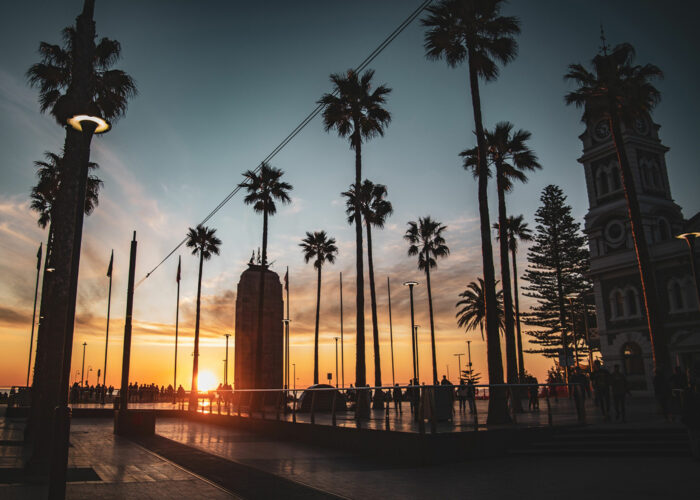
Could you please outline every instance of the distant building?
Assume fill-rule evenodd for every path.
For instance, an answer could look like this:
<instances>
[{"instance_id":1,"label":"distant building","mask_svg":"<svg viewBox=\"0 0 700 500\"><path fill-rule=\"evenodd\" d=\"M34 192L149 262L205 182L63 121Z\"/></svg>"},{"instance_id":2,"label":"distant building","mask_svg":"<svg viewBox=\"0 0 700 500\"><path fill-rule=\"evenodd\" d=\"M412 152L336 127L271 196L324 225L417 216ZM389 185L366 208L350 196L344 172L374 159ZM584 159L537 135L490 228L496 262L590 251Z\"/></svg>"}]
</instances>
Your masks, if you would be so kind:
<instances>
[{"instance_id":1,"label":"distant building","mask_svg":"<svg viewBox=\"0 0 700 500\"><path fill-rule=\"evenodd\" d=\"M653 367L651 347L645 315L638 268L629 224L625 198L620 178L616 152L607 121L601 118L587 123L587 130L579 137L583 143L583 154L579 160L584 166L590 208L585 218L585 230L588 236L591 256L590 276L593 281L600 347L604 363L611 367L618 363L635 390L652 391ZM685 369L700 363L700 314L694 281L691 274L688 248L685 242L674 237L685 231L700 231L700 213L685 221L680 208L672 199L665 158L668 148L661 143L658 134L659 126L648 117L634 121L634 126L623 129L624 143L629 157L639 200L645 234L653 263L663 317L664 330L673 363Z\"/></svg>"},{"instance_id":2,"label":"distant building","mask_svg":"<svg viewBox=\"0 0 700 500\"><path fill-rule=\"evenodd\" d=\"M241 276L237 289L235 336L235 356L234 389L248 389L255 388L255 366L257 347L257 333L260 275L262 267L251 263ZM268 269L265 272L263 316L263 345L262 366L257 368L262 374L262 388L282 388L283 350L283 313L282 286L276 273Z\"/></svg>"}]
</instances>

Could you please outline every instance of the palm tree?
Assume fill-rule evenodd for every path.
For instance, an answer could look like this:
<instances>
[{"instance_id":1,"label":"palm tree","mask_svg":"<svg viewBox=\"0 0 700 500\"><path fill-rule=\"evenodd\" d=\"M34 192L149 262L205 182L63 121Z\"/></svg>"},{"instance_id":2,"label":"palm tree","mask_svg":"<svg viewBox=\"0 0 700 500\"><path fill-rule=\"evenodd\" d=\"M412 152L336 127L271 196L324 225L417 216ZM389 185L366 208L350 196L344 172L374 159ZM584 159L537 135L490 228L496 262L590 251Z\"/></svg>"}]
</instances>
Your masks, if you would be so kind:
<instances>
[{"instance_id":1,"label":"palm tree","mask_svg":"<svg viewBox=\"0 0 700 500\"><path fill-rule=\"evenodd\" d=\"M335 238L329 238L325 231L318 231L313 233L308 232L300 245L303 250L305 264L314 259L314 266L317 271L317 300L315 324L314 351L314 385L319 383L318 355L319 335L320 302L321 298L321 275L322 267L325 262L334 263L338 250Z\"/></svg>"},{"instance_id":2,"label":"palm tree","mask_svg":"<svg viewBox=\"0 0 700 500\"><path fill-rule=\"evenodd\" d=\"M660 101L660 92L652 85L652 80L664 77L662 72L656 65L648 64L642 66L634 64L635 51L632 45L624 42L608 52L607 47L592 59L592 72L581 64L571 64L565 78L575 83L579 87L565 96L565 103L584 108L582 120L588 122L602 116L608 121L617 155L640 277L654 362L656 371L667 371L671 365L667 346L663 339L663 319L654 275L643 227L637 191L624 141L623 126L630 127L635 119L646 118Z\"/></svg>"},{"instance_id":3,"label":"palm tree","mask_svg":"<svg viewBox=\"0 0 700 500\"><path fill-rule=\"evenodd\" d=\"M348 70L346 74L332 74L330 78L333 85L333 92L324 94L318 102L325 107L323 113L324 128L327 133L334 128L341 138L349 138L350 146L355 152L355 186L360 186L362 178L362 143L377 136L383 136L385 128L391 122L391 114L383 107L391 89L382 84L372 89L373 70L368 70L360 76L355 70ZM356 387L366 386L365 343L363 247L362 222L360 204L356 203L354 211L356 246ZM370 408L361 406L360 413L364 415L368 414Z\"/></svg>"},{"instance_id":4,"label":"palm tree","mask_svg":"<svg viewBox=\"0 0 700 500\"><path fill-rule=\"evenodd\" d=\"M90 148L94 125L85 121L82 132L66 125L67 118L80 114L99 115L112 123L126 113L128 99L136 94L135 82L123 71L110 69L120 56L120 44L105 37L95 44L94 0L85 0L82 13L76 18L76 25L63 30L64 43L60 45L41 43L39 49L41 61L29 68L26 74L31 85L39 90L39 103L42 112L50 111L60 126L65 127L64 160L66 167L66 174L57 193L52 212L52 266L55 270L42 284L42 296L52 297L50 307L40 324L37 338L49 338L49 344L41 351L37 350L33 387L43 396L34 400L27 427L38 431L36 436L31 436L35 444L33 463L37 463L37 472L47 467L53 426L41 426L39 422L50 421L58 404L65 405L68 391L73 334L75 305L79 265L80 243L82 238L83 208L88 180ZM49 357L48 353L64 354Z\"/></svg>"},{"instance_id":5,"label":"palm tree","mask_svg":"<svg viewBox=\"0 0 700 500\"><path fill-rule=\"evenodd\" d=\"M373 258L372 227L383 228L387 217L393 213L392 204L386 199L387 189L385 185L377 184L365 179L361 186L359 194L357 196L353 185L347 192L341 194L347 198L346 209L349 225L354 222L355 203L358 202L365 224L367 236L368 269L369 273L373 334L375 387L382 387L377 310ZM383 408L383 402L381 397L375 397L375 408Z\"/></svg>"},{"instance_id":6,"label":"palm tree","mask_svg":"<svg viewBox=\"0 0 700 500\"><path fill-rule=\"evenodd\" d=\"M292 203L288 193L294 188L288 183L280 180L284 172L263 162L258 172L249 170L243 174L246 180L238 185L248 191L244 200L245 204L252 205L255 212L263 214L262 257L260 273L256 349L255 364L255 376L256 388L263 388L262 356L263 346L263 317L265 276L267 269L268 217L277 213L276 201L286 204Z\"/></svg>"},{"instance_id":7,"label":"palm tree","mask_svg":"<svg viewBox=\"0 0 700 500\"><path fill-rule=\"evenodd\" d=\"M512 191L514 179L526 183L528 179L523 170L533 170L541 168L534 153L525 143L532 137L530 132L523 130L513 131L514 126L508 122L499 122L492 131L484 130L487 152L487 168L495 167L497 180L498 206L498 221L494 226L498 231L498 237L500 244L500 256L505 324L507 379L508 383L518 383L518 367L510 273L508 239L505 233L507 228L506 223L507 215L505 193ZM476 147L461 153L464 158L464 168L473 171L474 176L478 177L478 152Z\"/></svg>"},{"instance_id":8,"label":"palm tree","mask_svg":"<svg viewBox=\"0 0 700 500\"><path fill-rule=\"evenodd\" d=\"M462 299L455 304L457 308L461 307L456 314L458 321L458 326L468 331L475 329L478 325L483 342L484 336L483 328L485 317L484 280L479 277L477 282L470 282L462 293L458 294ZM502 304L503 296L502 290L497 291L499 326L502 331L504 328L504 317Z\"/></svg>"},{"instance_id":9,"label":"palm tree","mask_svg":"<svg viewBox=\"0 0 700 500\"><path fill-rule=\"evenodd\" d=\"M503 0L442 0L439 4L428 8L429 16L421 21L428 29L425 36L426 58L436 60L444 58L449 66L454 67L466 61L469 72L469 81L479 157L478 178L478 195L486 308L487 353L490 384L503 384L503 371L496 312L495 278L487 197L488 173L479 84L479 77L488 82L495 80L499 73L497 62L505 64L513 60L517 52L517 43L513 37L520 32L518 18L499 15ZM503 423L509 421L505 391L496 389L489 401L488 423Z\"/></svg>"},{"instance_id":10,"label":"palm tree","mask_svg":"<svg viewBox=\"0 0 700 500\"><path fill-rule=\"evenodd\" d=\"M531 232L524 220L523 214L518 216L508 216L505 224L508 247L511 253L513 274L513 292L515 315L515 323L517 331L518 364L520 381L524 381L525 373L521 334L521 327L519 307L519 293L517 264L516 255L517 257L518 240L526 242L532 240ZM498 237L500 241L500 224L496 223L493 227L499 230Z\"/></svg>"},{"instance_id":11,"label":"palm tree","mask_svg":"<svg viewBox=\"0 0 700 500\"><path fill-rule=\"evenodd\" d=\"M442 233L448 228L437 221L433 220L429 215L417 221L408 221L408 228L403 238L410 243L408 251L409 256L418 255L418 268L425 271L427 285L431 334L432 363L433 383L438 384L435 341L432 296L430 274L430 269L437 267L437 258L443 258L448 256L450 252Z\"/></svg>"},{"instance_id":12,"label":"palm tree","mask_svg":"<svg viewBox=\"0 0 700 500\"><path fill-rule=\"evenodd\" d=\"M197 406L198 388L198 368L199 346L200 309L201 293L201 288L203 265L204 260L208 260L214 255L219 255L219 248L221 244L221 240L215 236L216 230L199 224L196 228L189 228L187 236L186 246L192 249L192 255L199 255L199 266L196 311L194 347L192 381L190 399L190 410L196 411Z\"/></svg>"}]
</instances>

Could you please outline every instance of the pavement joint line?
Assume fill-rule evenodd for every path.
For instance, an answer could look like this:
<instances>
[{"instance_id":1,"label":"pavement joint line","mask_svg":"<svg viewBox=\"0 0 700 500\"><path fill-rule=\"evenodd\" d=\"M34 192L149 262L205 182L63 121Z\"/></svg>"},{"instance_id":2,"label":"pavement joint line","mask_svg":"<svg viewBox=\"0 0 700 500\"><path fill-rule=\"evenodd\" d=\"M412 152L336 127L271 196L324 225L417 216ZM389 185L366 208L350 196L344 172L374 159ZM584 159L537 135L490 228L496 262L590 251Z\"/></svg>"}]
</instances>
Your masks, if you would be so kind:
<instances>
[{"instance_id":1,"label":"pavement joint line","mask_svg":"<svg viewBox=\"0 0 700 500\"><path fill-rule=\"evenodd\" d=\"M245 498L234 492L212 481L189 470L153 451L147 448L137 441L133 440L129 440L134 444L149 454L162 460L180 470L208 484L225 493L230 495L234 498L241 500L246 500Z\"/></svg>"}]
</instances>

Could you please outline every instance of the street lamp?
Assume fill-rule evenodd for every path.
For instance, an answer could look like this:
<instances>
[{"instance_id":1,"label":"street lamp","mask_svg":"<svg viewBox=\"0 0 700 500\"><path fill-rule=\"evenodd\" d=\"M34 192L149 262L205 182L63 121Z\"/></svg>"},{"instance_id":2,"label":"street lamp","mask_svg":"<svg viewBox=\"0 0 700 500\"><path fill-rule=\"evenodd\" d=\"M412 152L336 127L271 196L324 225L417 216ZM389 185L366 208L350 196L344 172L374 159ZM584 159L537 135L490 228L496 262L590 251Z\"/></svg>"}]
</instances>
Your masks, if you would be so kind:
<instances>
[{"instance_id":1,"label":"street lamp","mask_svg":"<svg viewBox=\"0 0 700 500\"><path fill-rule=\"evenodd\" d=\"M335 370L336 388L338 388L338 343L339 337L334 337L335 343Z\"/></svg>"},{"instance_id":2,"label":"street lamp","mask_svg":"<svg viewBox=\"0 0 700 500\"><path fill-rule=\"evenodd\" d=\"M696 289L696 295L698 300L698 304L700 308L700 279L698 276L698 271L695 264L695 240L700 236L700 232L688 232L677 235L676 238L685 240L688 245L689 252L691 273L692 273Z\"/></svg>"},{"instance_id":3,"label":"street lamp","mask_svg":"<svg viewBox=\"0 0 700 500\"><path fill-rule=\"evenodd\" d=\"M228 385L228 364L229 342L229 337L232 335L227 333L228 334L224 334L224 335L226 339L225 354L225 358L224 363L225 363L224 370L224 386Z\"/></svg>"},{"instance_id":4,"label":"street lamp","mask_svg":"<svg viewBox=\"0 0 700 500\"><path fill-rule=\"evenodd\" d=\"M418 385L420 377L419 362L418 336L418 329L421 325L414 325L413 332L414 341L415 347L415 361L416 369L415 367L416 373L416 385Z\"/></svg>"},{"instance_id":5,"label":"street lamp","mask_svg":"<svg viewBox=\"0 0 700 500\"><path fill-rule=\"evenodd\" d=\"M289 355L290 351L289 340L289 325L291 320L287 318L282 319L284 326L284 345L283 354L285 361L284 366L283 385L285 389L289 389Z\"/></svg>"},{"instance_id":6,"label":"street lamp","mask_svg":"<svg viewBox=\"0 0 700 500\"><path fill-rule=\"evenodd\" d=\"M110 130L111 126L106 120L101 117L92 115L82 114L78 114L68 119L66 123L76 130L83 132L83 122L91 122L95 124L94 134L99 134L104 133Z\"/></svg>"},{"instance_id":7,"label":"street lamp","mask_svg":"<svg viewBox=\"0 0 700 500\"><path fill-rule=\"evenodd\" d=\"M412 340L413 371L414 383L417 383L418 377L417 357L416 340L416 327L414 321L414 309L413 292L413 288L419 284L417 281L407 281L402 284L409 287L410 297L411 330Z\"/></svg>"},{"instance_id":8,"label":"street lamp","mask_svg":"<svg viewBox=\"0 0 700 500\"><path fill-rule=\"evenodd\" d=\"M569 301L570 305L571 315L571 322L572 336L574 345L575 359L576 367L579 368L578 354L576 334L575 329L574 306L574 302L577 297L578 296L572 293L565 296L565 298ZM568 358L566 346L565 344L564 347L566 362L568 368Z\"/></svg>"},{"instance_id":9,"label":"street lamp","mask_svg":"<svg viewBox=\"0 0 700 500\"><path fill-rule=\"evenodd\" d=\"M461 356L465 355L462 353L455 353L454 356L458 357L458 376L460 380L461 378Z\"/></svg>"}]
</instances>

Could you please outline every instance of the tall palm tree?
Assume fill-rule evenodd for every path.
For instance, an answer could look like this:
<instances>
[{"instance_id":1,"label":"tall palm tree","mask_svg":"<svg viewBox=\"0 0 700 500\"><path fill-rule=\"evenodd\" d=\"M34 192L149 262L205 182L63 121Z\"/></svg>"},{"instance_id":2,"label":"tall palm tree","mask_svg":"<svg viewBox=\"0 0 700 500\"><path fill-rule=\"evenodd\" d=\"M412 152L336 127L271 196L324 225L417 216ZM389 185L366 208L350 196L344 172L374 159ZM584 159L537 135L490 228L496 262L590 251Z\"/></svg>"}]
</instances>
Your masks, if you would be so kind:
<instances>
[{"instance_id":1,"label":"tall palm tree","mask_svg":"<svg viewBox=\"0 0 700 500\"><path fill-rule=\"evenodd\" d=\"M513 292L515 316L515 322L517 333L518 363L520 382L524 380L525 373L521 334L521 327L519 305L519 290L518 283L517 258L518 240L526 242L532 240L532 233L524 219L523 215L517 216L508 216L505 224L508 247L511 253L513 274ZM498 237L500 241L501 235L500 228L500 224L496 223L493 227L499 230Z\"/></svg>"},{"instance_id":2,"label":"tall palm tree","mask_svg":"<svg viewBox=\"0 0 700 500\"><path fill-rule=\"evenodd\" d=\"M458 321L458 326L463 328L467 331L473 330L478 326L480 330L482 341L484 340L484 335L483 328L485 317L484 280L479 277L477 282L470 282L462 293L458 294L461 300L457 302L455 307L460 308L456 314ZM499 326L502 331L504 328L504 317L502 304L503 296L502 290L497 291Z\"/></svg>"},{"instance_id":3,"label":"tall palm tree","mask_svg":"<svg viewBox=\"0 0 700 500\"><path fill-rule=\"evenodd\" d=\"M30 84L39 90L39 103L42 112L50 111L60 126L65 126L64 160L66 167L66 175L57 194L52 212L53 248L51 255L53 272L42 284L42 296L52 297L50 307L40 324L37 338L48 338L50 345L44 342L45 348L37 351L33 386L43 397L34 399L27 428L35 444L32 462L37 464L37 471L44 471L48 463L53 427L38 425L42 421L50 421L58 404L65 405L69 386L74 322L65 320L74 317L82 233L84 203L88 180L90 148L94 125L85 121L82 132L66 125L67 119L77 114L97 114L112 123L125 114L129 98L136 94L136 87L131 77L122 71L111 68L121 55L119 42L105 38L95 44L94 0L85 0L82 12L76 19L76 24L63 30L64 43L60 45L41 43L39 49L41 60L29 68L27 75ZM48 353L64 354L49 357ZM31 429L38 429L36 437Z\"/></svg>"},{"instance_id":4,"label":"tall palm tree","mask_svg":"<svg viewBox=\"0 0 700 500\"><path fill-rule=\"evenodd\" d=\"M288 193L294 188L288 183L281 180L284 172L263 162L258 172L249 170L243 174L246 180L238 185L248 191L244 200L245 204L252 205L255 212L263 214L262 257L260 269L260 276L255 364L255 380L256 388L263 388L262 356L263 348L263 317L265 276L267 269L268 218L277 212L276 200L284 204L292 203Z\"/></svg>"},{"instance_id":5,"label":"tall palm tree","mask_svg":"<svg viewBox=\"0 0 700 500\"><path fill-rule=\"evenodd\" d=\"M531 171L541 168L536 156L526 143L531 138L531 133L522 129L515 132L513 124L506 122L499 122L492 131L484 130L487 149L487 168L495 167L497 182L498 206L498 221L494 226L498 231L498 238L500 245L500 258L505 319L506 361L508 383L518 383L518 366L511 286L507 229L507 213L505 197L506 192L512 191L514 181L527 182L526 170ZM476 147L461 153L464 158L464 166L478 176L478 152Z\"/></svg>"},{"instance_id":6,"label":"tall palm tree","mask_svg":"<svg viewBox=\"0 0 700 500\"><path fill-rule=\"evenodd\" d=\"M341 194L347 198L346 209L349 225L354 222L355 203L359 201L360 209L365 223L367 238L368 265L370 288L373 331L374 365L375 378L374 385L378 387L382 386L377 310L373 258L372 227L383 228L387 217L393 213L392 204L386 199L387 189L385 185L377 184L365 179L357 195L353 186L351 185L349 190ZM377 396L374 400L376 408L383 408L383 400Z\"/></svg>"},{"instance_id":7,"label":"tall palm tree","mask_svg":"<svg viewBox=\"0 0 700 500\"><path fill-rule=\"evenodd\" d=\"M373 88L372 79L375 71L367 70L361 76L355 70L348 70L346 74L332 74L330 78L333 85L333 92L324 94L317 103L324 105L323 118L325 131L335 130L340 137L349 139L351 149L355 151L355 186L360 186L362 179L362 143L377 136L383 136L385 129L391 121L391 115L384 107L387 95L391 92L390 88L380 85ZM356 268L356 387L366 386L365 343L363 250L362 219L360 205L355 204ZM367 415L370 410L362 405L359 410L362 415Z\"/></svg>"},{"instance_id":8,"label":"tall palm tree","mask_svg":"<svg viewBox=\"0 0 700 500\"><path fill-rule=\"evenodd\" d=\"M313 233L307 232L305 237L300 245L303 250L305 264L314 259L314 266L317 271L317 301L315 323L314 352L314 384L319 384L319 379L318 355L319 335L320 303L321 297L321 273L323 264L326 262L333 264L335 260L338 250L335 238L329 238L325 231L318 231Z\"/></svg>"},{"instance_id":9,"label":"tall palm tree","mask_svg":"<svg viewBox=\"0 0 700 500\"><path fill-rule=\"evenodd\" d=\"M584 108L582 120L589 123L600 116L607 119L617 154L621 180L625 195L633 242L636 255L656 371L667 371L670 367L670 359L667 345L663 339L663 320L657 288L643 226L636 186L624 141L623 125L628 129L636 119L648 116L660 100L660 92L652 85L652 80L664 77L662 71L653 64L634 65L635 51L632 45L624 42L608 52L607 47L592 59L592 72L581 64L571 64L565 79L574 82L578 88L565 96L566 104Z\"/></svg>"},{"instance_id":10,"label":"tall palm tree","mask_svg":"<svg viewBox=\"0 0 700 500\"><path fill-rule=\"evenodd\" d=\"M203 262L210 259L214 255L219 255L219 248L222 242L219 238L215 236L216 229L207 227L200 224L195 228L189 228L187 236L186 246L192 249L192 255L199 255L199 265L196 310L196 312L193 365L192 380L190 398L190 410L196 410L197 406L198 388L198 369L199 347L200 310L201 296L201 287L203 267Z\"/></svg>"},{"instance_id":11,"label":"tall palm tree","mask_svg":"<svg viewBox=\"0 0 700 500\"><path fill-rule=\"evenodd\" d=\"M418 268L426 273L426 278L428 295L431 335L432 365L433 383L438 384L435 340L433 307L431 286L430 269L437 267L437 259L447 257L450 251L446 244L442 233L448 228L429 216L419 218L418 222L408 221L408 228L403 238L410 243L408 251L409 256L418 255Z\"/></svg>"},{"instance_id":12,"label":"tall palm tree","mask_svg":"<svg viewBox=\"0 0 700 500\"><path fill-rule=\"evenodd\" d=\"M427 29L425 37L426 58L436 60L444 58L449 66L454 67L466 61L468 68L470 89L479 157L478 196L486 306L487 353L489 372L489 384L503 384L503 368L497 324L495 278L487 198L488 172L486 161L486 150L479 85L480 77L488 82L497 79L499 72L497 61L504 65L514 59L517 52L517 43L513 37L520 32L518 18L499 15L503 0L443 0L438 4L427 9L429 15L421 22ZM505 391L496 389L489 401L488 423L503 423L509 421Z\"/></svg>"}]
</instances>

